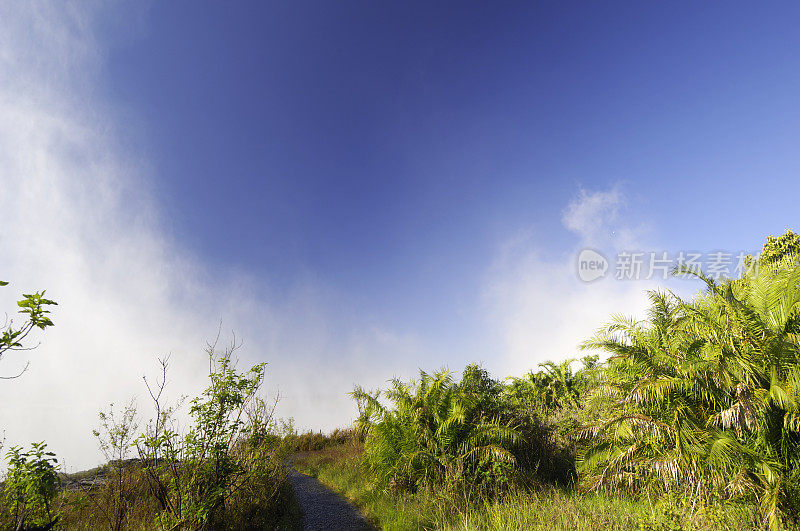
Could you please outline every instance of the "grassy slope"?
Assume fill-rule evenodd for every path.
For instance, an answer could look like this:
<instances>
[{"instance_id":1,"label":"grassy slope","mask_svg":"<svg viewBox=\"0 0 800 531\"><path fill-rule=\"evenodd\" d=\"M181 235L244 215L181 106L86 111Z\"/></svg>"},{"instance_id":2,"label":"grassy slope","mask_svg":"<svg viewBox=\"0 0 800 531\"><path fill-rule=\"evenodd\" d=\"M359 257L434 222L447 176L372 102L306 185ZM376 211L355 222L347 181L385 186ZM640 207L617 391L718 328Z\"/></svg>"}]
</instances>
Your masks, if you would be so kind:
<instances>
[{"instance_id":1,"label":"grassy slope","mask_svg":"<svg viewBox=\"0 0 800 531\"><path fill-rule=\"evenodd\" d=\"M490 502L479 500L457 501L450 497L432 492L397 495L370 488L368 476L360 463L361 448L352 443L315 452L308 452L296 458L294 465L297 470L315 477L353 502L375 526L389 530L426 529L495 529L499 530L528 529L594 530L599 529L753 529L756 525L752 508L729 507L705 508L698 507L674 508L646 500L636 501L621 495L596 494L582 495L574 491L548 488L535 492L512 494L501 500Z\"/></svg>"}]
</instances>

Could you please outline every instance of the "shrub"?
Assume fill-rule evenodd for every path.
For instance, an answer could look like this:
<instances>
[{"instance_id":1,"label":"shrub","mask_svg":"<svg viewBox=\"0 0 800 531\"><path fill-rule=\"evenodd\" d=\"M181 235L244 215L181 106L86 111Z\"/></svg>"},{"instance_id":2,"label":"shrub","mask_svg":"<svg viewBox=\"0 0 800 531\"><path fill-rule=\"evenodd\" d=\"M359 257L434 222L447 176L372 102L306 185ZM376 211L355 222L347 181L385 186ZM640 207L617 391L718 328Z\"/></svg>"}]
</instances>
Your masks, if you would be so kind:
<instances>
[{"instance_id":1,"label":"shrub","mask_svg":"<svg viewBox=\"0 0 800 531\"><path fill-rule=\"evenodd\" d=\"M120 413L115 413L113 403L109 406L108 410L99 412L101 428L93 432L105 457L108 461L109 476L98 505L110 528L115 531L128 528L128 523L130 508L135 502L136 481L140 473L140 468L127 461L138 426L136 422L136 407L132 400Z\"/></svg>"},{"instance_id":2,"label":"shrub","mask_svg":"<svg viewBox=\"0 0 800 531\"><path fill-rule=\"evenodd\" d=\"M263 381L265 364L258 364L243 372L237 371L231 357L237 347L235 343L221 353L212 344L208 348L210 385L190 403L189 414L193 422L185 435L179 434L173 417L174 409L162 406L162 399L168 363L162 359L162 379L149 389L156 408L156 415L136 442L147 481L161 508L159 524L166 527L176 526L225 528L231 524L231 517L247 514L253 519L258 512L260 521L281 513L281 501L285 495L285 472L269 445L259 444L268 433L264 428L271 424L270 412L264 416L266 410L253 411L251 406L258 401L256 395Z\"/></svg>"},{"instance_id":3,"label":"shrub","mask_svg":"<svg viewBox=\"0 0 800 531\"><path fill-rule=\"evenodd\" d=\"M22 447L13 446L6 455L10 462L4 490L7 508L10 512L16 529L24 529L26 524L37 525L51 525L58 517L53 510L53 500L57 493L60 482L57 474L58 466L54 453L46 451L46 443L40 442L31 444L31 449L23 452Z\"/></svg>"},{"instance_id":4,"label":"shrub","mask_svg":"<svg viewBox=\"0 0 800 531\"><path fill-rule=\"evenodd\" d=\"M359 428L365 432L365 459L368 467L380 483L393 490L414 490L423 486L451 487L471 489L478 487L491 491L506 485L517 466L517 460L511 448L520 441L520 432L508 422L501 421L496 409L500 386L475 367L467 369L461 384L454 382L448 371L441 371L431 375L421 372L419 380L408 384L395 380L385 395L395 408L389 409L379 402L380 393L368 393L357 387L351 395L359 402L360 415Z\"/></svg>"}]
</instances>

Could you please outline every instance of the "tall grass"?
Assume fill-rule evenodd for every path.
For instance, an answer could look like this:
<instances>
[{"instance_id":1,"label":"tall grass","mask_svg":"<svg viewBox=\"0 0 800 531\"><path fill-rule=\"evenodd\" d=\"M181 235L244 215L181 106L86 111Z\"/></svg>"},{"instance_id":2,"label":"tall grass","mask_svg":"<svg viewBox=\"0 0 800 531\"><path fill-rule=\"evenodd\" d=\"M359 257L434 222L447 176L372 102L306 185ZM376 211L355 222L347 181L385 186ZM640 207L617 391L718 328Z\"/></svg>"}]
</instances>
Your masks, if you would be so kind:
<instances>
[{"instance_id":1,"label":"tall grass","mask_svg":"<svg viewBox=\"0 0 800 531\"><path fill-rule=\"evenodd\" d=\"M214 522L213 529L299 529L300 513L283 467L277 464L271 466L269 474L251 483L230 499L223 518ZM119 490L118 484L103 475L112 469L96 469L94 479L100 479L94 487L74 485L63 489L55 501L61 517L57 529L84 530L111 529L114 522L113 515L109 513ZM158 520L161 509L158 499L150 488L145 474L138 462L126 465L123 490L126 494L127 512L123 529L144 530L161 529ZM63 481L82 479L91 479L80 474L64 476ZM0 528L7 529L1 521Z\"/></svg>"},{"instance_id":2,"label":"tall grass","mask_svg":"<svg viewBox=\"0 0 800 531\"><path fill-rule=\"evenodd\" d=\"M530 491L515 490L494 498L471 494L468 490L457 493L446 490L424 489L413 493L392 491L370 481L362 459L363 448L357 444L349 444L307 454L298 458L293 465L297 470L318 478L322 483L341 494L355 504L372 524L379 528L389 530L433 529L460 530L488 529L493 530L543 529L568 530L696 529L700 530L757 529L761 526L756 506L725 503L709 506L686 506L677 498L650 499L634 497L620 493L582 493L572 488L549 486Z\"/></svg>"}]
</instances>

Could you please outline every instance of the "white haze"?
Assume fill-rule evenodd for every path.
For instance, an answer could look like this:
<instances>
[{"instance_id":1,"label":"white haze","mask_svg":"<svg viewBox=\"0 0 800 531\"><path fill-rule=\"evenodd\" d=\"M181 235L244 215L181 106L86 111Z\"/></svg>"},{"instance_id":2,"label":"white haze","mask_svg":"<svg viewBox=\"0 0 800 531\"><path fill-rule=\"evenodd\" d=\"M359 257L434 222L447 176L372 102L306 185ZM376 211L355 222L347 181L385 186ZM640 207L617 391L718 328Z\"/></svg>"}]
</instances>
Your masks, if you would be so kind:
<instances>
[{"instance_id":1,"label":"white haze","mask_svg":"<svg viewBox=\"0 0 800 531\"><path fill-rule=\"evenodd\" d=\"M501 368L511 375L523 373L548 360L561 361L570 358L579 358L591 353L579 350L579 345L594 334L614 314L642 316L648 305L646 290L661 288L655 280L615 280L615 253L624 250L649 250L646 225L627 220L627 200L619 184L606 191L589 191L582 189L563 211L562 224L575 235L573 248L566 254L554 256L546 254L537 242L535 230L525 231L504 242L487 277L484 296L493 329L503 355L492 367ZM586 283L577 276L577 255L584 248L601 250L610 263L605 278Z\"/></svg>"},{"instance_id":2,"label":"white haze","mask_svg":"<svg viewBox=\"0 0 800 531\"><path fill-rule=\"evenodd\" d=\"M30 360L30 368L20 379L0 381L0 423L8 445L43 440L74 470L96 465L102 459L90 430L97 425L97 410L111 402L121 404L136 396L144 417L149 411L141 375L155 376L157 357L170 353L169 396L194 395L204 386L207 366L201 349L223 320L223 342L231 329L244 339L240 365L268 361L267 393L282 392L279 415L295 417L300 428L328 429L349 424L355 409L346 394L355 383L377 388L393 375L411 377L418 367L434 369L442 364L424 339L370 323L348 312L345 297L314 281L300 282L280 297L265 279L231 273L220 280L168 233L151 185L158 174L139 153L131 153L119 140L120 117L93 89L104 66L104 50L95 34L97 10L89 4L24 3L0 5L0 279L12 282L0 291L0 310L11 310L21 293L44 289L59 303L53 316L56 326L37 337L42 345L28 353L9 353L0 363L0 375L12 375ZM467 331L478 343L495 341L501 355L486 362L496 376L522 373L547 359L564 359L613 312L635 313L644 307L644 283L606 280L584 285L575 276L574 254L554 258L543 254L533 234L507 241L495 257L485 278L474 287L476 299L484 301L485 330ZM622 234L627 246L640 234L619 223L618 214L626 201L618 188L603 192L581 192L565 211L563 225L576 234L575 247L609 248L609 233Z\"/></svg>"},{"instance_id":3,"label":"white haze","mask_svg":"<svg viewBox=\"0 0 800 531\"><path fill-rule=\"evenodd\" d=\"M223 321L222 342L228 341L232 329L245 341L240 353L242 367L260 361L269 361L266 393L282 392L278 415L294 416L301 428L329 429L348 425L355 412L347 394L354 382L377 387L394 373L409 373L422 362L424 351L417 339L371 325L361 325L341 310L338 296L312 282L299 283L285 296L266 301L255 293L270 293L269 284L242 274L213 279L203 265L165 232L148 184L154 171L115 142L115 117L91 89L103 64L103 51L95 38L96 12L84 5L60 3L22 4L0 7L0 279L12 282L0 291L0 308L10 312L22 293L42 289L59 304L52 317L57 325L36 337L42 344L30 353L8 353L0 364L0 375L12 375L30 360L30 369L20 378L0 382L0 422L8 445L44 440L73 470L95 465L101 458L91 432L97 423L97 410L111 402L122 404L135 395L143 415L149 414L142 374L156 377L156 357L171 354L168 394L174 398L199 391L204 385L207 367L202 348Z\"/></svg>"}]
</instances>

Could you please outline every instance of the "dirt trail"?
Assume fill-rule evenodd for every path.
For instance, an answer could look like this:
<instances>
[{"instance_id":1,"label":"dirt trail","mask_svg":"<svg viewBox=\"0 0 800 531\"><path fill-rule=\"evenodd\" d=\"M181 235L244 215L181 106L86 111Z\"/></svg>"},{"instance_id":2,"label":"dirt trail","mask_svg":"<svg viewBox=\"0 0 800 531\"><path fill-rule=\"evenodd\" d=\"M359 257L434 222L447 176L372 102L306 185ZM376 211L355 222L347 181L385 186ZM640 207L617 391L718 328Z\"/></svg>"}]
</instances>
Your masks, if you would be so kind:
<instances>
[{"instance_id":1,"label":"dirt trail","mask_svg":"<svg viewBox=\"0 0 800 531\"><path fill-rule=\"evenodd\" d=\"M313 531L329 530L334 531L363 530L369 530L373 529L354 507L343 498L323 485L316 479L293 470L289 474L289 479L293 487L297 501L303 513L302 530Z\"/></svg>"}]
</instances>

